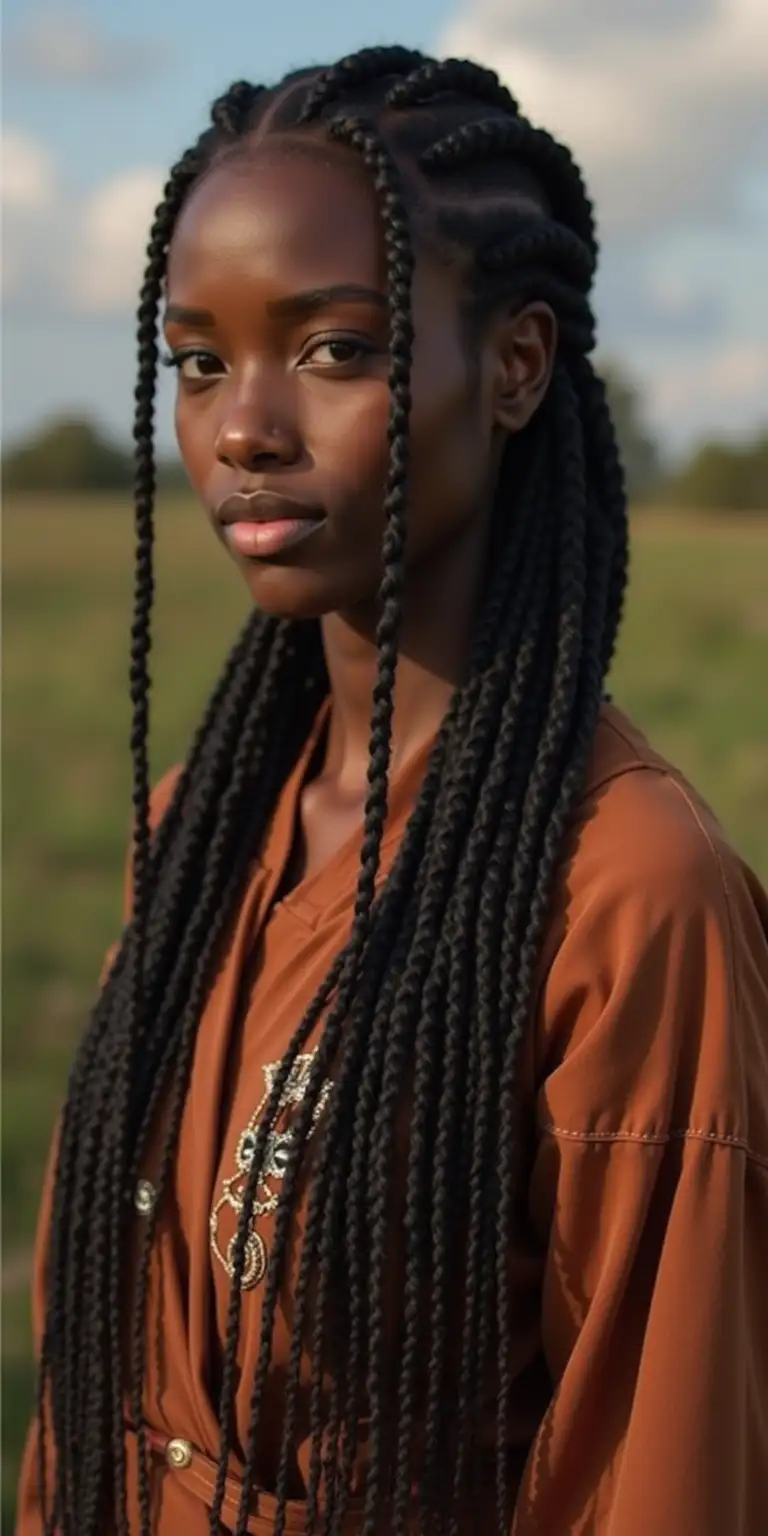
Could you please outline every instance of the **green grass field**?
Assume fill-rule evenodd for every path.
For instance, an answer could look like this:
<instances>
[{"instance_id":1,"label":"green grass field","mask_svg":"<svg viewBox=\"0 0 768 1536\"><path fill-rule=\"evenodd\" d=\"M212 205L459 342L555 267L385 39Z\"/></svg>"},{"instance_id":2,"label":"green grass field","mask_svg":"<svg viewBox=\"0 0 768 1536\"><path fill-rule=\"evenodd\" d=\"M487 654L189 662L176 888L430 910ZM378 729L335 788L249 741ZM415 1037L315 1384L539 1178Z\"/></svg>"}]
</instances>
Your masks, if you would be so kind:
<instances>
[{"instance_id":1,"label":"green grass field","mask_svg":"<svg viewBox=\"0 0 768 1536\"><path fill-rule=\"evenodd\" d=\"M122 874L129 805L127 638L132 586L132 531L129 513L121 502L68 503L17 499L4 508L4 1005L3 1226L4 1356L3 1525L11 1529L17 1461L30 1401L27 1277L43 1158L73 1048L88 1010L104 950L119 932ZM636 519L630 602L612 687L617 700L706 793L739 848L768 883L768 520L696 520L656 512ZM182 753L226 650L246 611L246 595L193 504L176 501L160 508L152 767L156 777Z\"/></svg>"}]
</instances>

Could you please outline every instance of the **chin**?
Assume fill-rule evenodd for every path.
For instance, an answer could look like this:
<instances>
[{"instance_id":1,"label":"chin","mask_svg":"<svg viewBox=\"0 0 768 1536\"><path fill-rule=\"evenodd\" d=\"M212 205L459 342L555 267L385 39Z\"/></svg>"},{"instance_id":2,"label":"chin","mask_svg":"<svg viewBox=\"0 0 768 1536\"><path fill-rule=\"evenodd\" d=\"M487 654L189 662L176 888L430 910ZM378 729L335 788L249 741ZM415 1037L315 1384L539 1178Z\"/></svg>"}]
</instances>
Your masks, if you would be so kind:
<instances>
[{"instance_id":1,"label":"chin","mask_svg":"<svg viewBox=\"0 0 768 1536\"><path fill-rule=\"evenodd\" d=\"M271 563L253 561L243 572L247 587L255 604L260 610L274 618L298 621L316 620L350 606L350 590L342 583L332 583L327 576L310 570ZM357 589L352 596L353 605L360 599Z\"/></svg>"}]
</instances>

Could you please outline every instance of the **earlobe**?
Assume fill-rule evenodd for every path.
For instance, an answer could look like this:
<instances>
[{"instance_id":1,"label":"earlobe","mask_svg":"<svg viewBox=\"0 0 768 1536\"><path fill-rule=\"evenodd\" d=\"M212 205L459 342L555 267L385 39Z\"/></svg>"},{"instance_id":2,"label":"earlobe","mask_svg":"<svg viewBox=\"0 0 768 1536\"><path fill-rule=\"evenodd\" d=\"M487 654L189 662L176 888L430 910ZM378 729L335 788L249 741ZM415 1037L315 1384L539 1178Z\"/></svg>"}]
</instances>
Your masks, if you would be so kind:
<instances>
[{"instance_id":1,"label":"earlobe","mask_svg":"<svg viewBox=\"0 0 768 1536\"><path fill-rule=\"evenodd\" d=\"M544 398L551 378L557 347L557 320L550 307L542 303L532 303L502 319L497 341L497 385L495 407L497 425L509 433L517 433L527 426Z\"/></svg>"}]
</instances>

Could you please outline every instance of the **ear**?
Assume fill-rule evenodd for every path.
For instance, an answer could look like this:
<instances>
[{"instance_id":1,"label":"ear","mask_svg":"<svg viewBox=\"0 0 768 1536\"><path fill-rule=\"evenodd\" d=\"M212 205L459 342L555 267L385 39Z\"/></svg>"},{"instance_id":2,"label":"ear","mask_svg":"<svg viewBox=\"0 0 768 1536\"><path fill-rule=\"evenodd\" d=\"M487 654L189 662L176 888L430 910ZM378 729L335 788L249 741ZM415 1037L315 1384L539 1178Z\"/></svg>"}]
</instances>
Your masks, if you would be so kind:
<instances>
[{"instance_id":1,"label":"ear","mask_svg":"<svg viewBox=\"0 0 768 1536\"><path fill-rule=\"evenodd\" d=\"M495 370L494 412L496 424L509 433L517 433L527 425L544 398L551 379L557 344L558 329L555 314L546 303L533 302L512 313L507 312L498 318L495 338Z\"/></svg>"}]
</instances>

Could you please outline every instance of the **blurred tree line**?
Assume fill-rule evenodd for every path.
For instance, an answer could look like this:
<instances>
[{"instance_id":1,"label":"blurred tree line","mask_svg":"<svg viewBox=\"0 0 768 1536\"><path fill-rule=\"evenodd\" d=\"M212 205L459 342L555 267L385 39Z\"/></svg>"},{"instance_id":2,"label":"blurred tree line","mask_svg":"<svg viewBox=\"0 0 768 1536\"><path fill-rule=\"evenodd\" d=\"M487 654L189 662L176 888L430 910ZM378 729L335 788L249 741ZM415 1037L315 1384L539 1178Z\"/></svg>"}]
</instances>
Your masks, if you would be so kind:
<instances>
[{"instance_id":1,"label":"blurred tree line","mask_svg":"<svg viewBox=\"0 0 768 1536\"><path fill-rule=\"evenodd\" d=\"M132 486L134 471L132 454L108 438L100 429L87 419L73 417L59 419L45 425L21 442L8 448L2 459L2 487L5 492L65 493L126 490ZM188 484L181 465L171 461L158 461L158 483L165 488L181 488Z\"/></svg>"},{"instance_id":2,"label":"blurred tree line","mask_svg":"<svg viewBox=\"0 0 768 1536\"><path fill-rule=\"evenodd\" d=\"M743 444L709 441L696 448L684 463L673 470L666 466L658 443L647 423L641 393L627 373L616 363L604 362L600 369L606 383L632 503L688 507L701 511L768 512L768 428ZM127 490L133 481L133 456L85 418L64 418L44 426L21 443L9 447L2 458L2 488L7 492L66 493ZM158 484L165 490L183 489L187 483L181 464L170 459L158 462Z\"/></svg>"}]
</instances>

